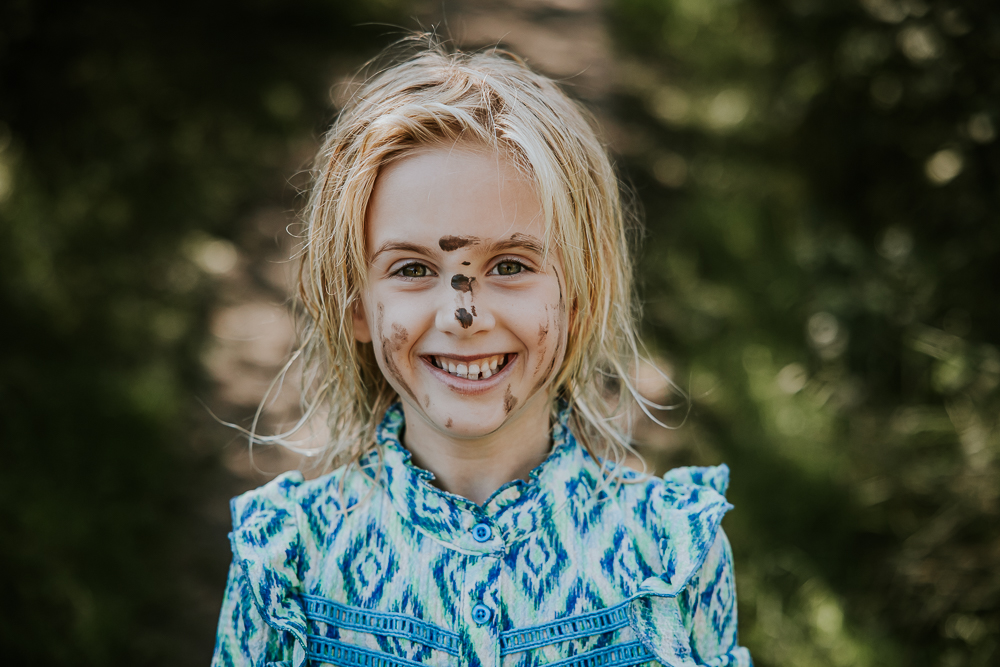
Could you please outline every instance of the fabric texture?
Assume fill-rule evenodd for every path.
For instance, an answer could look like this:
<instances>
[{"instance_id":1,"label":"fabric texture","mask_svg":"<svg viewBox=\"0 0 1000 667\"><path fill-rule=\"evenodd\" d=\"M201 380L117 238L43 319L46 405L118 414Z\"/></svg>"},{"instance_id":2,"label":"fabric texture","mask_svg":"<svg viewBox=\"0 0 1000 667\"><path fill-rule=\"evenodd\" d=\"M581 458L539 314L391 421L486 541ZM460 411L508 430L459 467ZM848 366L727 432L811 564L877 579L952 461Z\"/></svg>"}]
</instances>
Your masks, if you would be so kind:
<instances>
[{"instance_id":1,"label":"fabric texture","mask_svg":"<svg viewBox=\"0 0 1000 667\"><path fill-rule=\"evenodd\" d=\"M234 557L221 613L213 666L322 665L397 667L413 665L491 667L598 667L647 665L732 667L752 665L749 653L736 642L736 605L730 548L719 522L731 506L723 497L728 481L727 467L674 469L661 479L624 471L622 484L601 486L601 464L589 456L567 428L567 410L553 427L551 455L524 480L503 485L482 506L432 486L433 474L414 466L400 440L404 416L398 404L388 410L378 432L378 449L356 465L308 482L298 473L288 473L232 501Z\"/></svg>"}]
</instances>

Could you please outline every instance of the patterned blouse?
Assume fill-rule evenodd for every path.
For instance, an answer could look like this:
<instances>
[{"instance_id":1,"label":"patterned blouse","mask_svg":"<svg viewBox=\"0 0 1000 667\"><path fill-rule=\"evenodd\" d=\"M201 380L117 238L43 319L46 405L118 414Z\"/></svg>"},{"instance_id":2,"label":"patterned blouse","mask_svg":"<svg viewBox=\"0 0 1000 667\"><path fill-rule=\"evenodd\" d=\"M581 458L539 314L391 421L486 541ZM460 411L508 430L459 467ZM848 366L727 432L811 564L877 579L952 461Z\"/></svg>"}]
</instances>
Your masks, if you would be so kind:
<instances>
[{"instance_id":1,"label":"patterned blouse","mask_svg":"<svg viewBox=\"0 0 1000 667\"><path fill-rule=\"evenodd\" d=\"M728 481L727 467L674 469L662 479L625 471L625 484L600 486L601 468L567 429L567 409L553 427L553 450L527 481L516 480L500 488L481 506L432 486L433 474L414 466L400 440L404 414L398 404L388 410L377 434L382 463L374 452L360 463L309 482L291 472L233 500L232 565L221 614L212 666L297 667L324 665L379 667L434 666L506 667L751 666L749 651L737 645L736 606L731 550L719 523L730 506L723 497Z\"/></svg>"}]
</instances>

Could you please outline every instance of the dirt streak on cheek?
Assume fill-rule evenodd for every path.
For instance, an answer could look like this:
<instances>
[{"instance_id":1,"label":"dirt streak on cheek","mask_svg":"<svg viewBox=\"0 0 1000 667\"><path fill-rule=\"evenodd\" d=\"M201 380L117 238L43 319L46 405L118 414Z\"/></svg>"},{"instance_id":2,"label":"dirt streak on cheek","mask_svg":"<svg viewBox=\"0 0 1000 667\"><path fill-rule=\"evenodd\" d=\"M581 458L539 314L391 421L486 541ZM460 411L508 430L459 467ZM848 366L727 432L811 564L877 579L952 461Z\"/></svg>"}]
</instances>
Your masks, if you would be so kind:
<instances>
[{"instance_id":1,"label":"dirt streak on cheek","mask_svg":"<svg viewBox=\"0 0 1000 667\"><path fill-rule=\"evenodd\" d=\"M408 333L405 328L397 324L392 325L393 334L391 339L385 335L383 326L384 318L384 304L378 303L377 327L381 340L382 353L385 369L396 382L415 402L419 403L415 395L401 374L393 354L403 346L408 339Z\"/></svg>"},{"instance_id":2,"label":"dirt streak on cheek","mask_svg":"<svg viewBox=\"0 0 1000 667\"><path fill-rule=\"evenodd\" d=\"M538 338L537 347L542 350L535 368L534 373L537 373L540 369L544 361L546 350L542 349L548 334L550 326L549 306L546 303L545 308L545 322L539 324Z\"/></svg>"},{"instance_id":3,"label":"dirt streak on cheek","mask_svg":"<svg viewBox=\"0 0 1000 667\"><path fill-rule=\"evenodd\" d=\"M518 402L517 397L513 396L511 390L511 386L508 384L505 391L504 400L504 406L505 414L509 414L516 406Z\"/></svg>"},{"instance_id":4,"label":"dirt streak on cheek","mask_svg":"<svg viewBox=\"0 0 1000 667\"><path fill-rule=\"evenodd\" d=\"M546 370L532 389L532 393L538 391L550 378L557 360L563 352L564 348L562 325L562 317L565 313L565 305L561 283L561 279L553 264L552 269L557 279L559 286L559 303L553 309L558 313L555 319L557 346Z\"/></svg>"},{"instance_id":5,"label":"dirt streak on cheek","mask_svg":"<svg viewBox=\"0 0 1000 667\"><path fill-rule=\"evenodd\" d=\"M532 393L538 391L551 377L557 359L560 355L562 351L562 337L561 318L556 317L556 328L557 346L549 362L548 366L533 388Z\"/></svg>"},{"instance_id":6,"label":"dirt streak on cheek","mask_svg":"<svg viewBox=\"0 0 1000 667\"><path fill-rule=\"evenodd\" d=\"M395 349L399 349L402 345L406 343L408 339L408 333L406 329L400 325L395 323L391 326L393 331L392 339Z\"/></svg>"}]
</instances>

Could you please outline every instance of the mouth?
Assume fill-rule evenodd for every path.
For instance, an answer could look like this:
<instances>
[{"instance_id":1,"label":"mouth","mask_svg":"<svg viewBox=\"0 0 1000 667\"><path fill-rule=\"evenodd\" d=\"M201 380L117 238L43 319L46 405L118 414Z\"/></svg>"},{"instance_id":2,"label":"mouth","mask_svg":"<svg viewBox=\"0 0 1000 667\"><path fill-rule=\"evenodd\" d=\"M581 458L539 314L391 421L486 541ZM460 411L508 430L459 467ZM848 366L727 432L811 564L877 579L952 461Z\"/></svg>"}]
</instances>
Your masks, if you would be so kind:
<instances>
[{"instance_id":1,"label":"mouth","mask_svg":"<svg viewBox=\"0 0 1000 667\"><path fill-rule=\"evenodd\" d=\"M471 380L486 380L502 371L514 355L510 354L500 354L473 359L449 357L442 355L430 355L426 358L436 367L456 377Z\"/></svg>"}]
</instances>

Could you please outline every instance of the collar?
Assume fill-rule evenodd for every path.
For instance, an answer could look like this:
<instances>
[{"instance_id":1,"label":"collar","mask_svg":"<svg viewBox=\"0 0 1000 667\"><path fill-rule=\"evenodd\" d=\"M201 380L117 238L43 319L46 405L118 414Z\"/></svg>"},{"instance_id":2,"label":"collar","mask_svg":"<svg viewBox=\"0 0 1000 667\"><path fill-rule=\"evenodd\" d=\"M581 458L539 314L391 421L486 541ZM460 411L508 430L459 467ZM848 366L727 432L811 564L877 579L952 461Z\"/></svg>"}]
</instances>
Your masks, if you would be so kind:
<instances>
[{"instance_id":1,"label":"collar","mask_svg":"<svg viewBox=\"0 0 1000 667\"><path fill-rule=\"evenodd\" d=\"M508 545L527 538L571 501L587 499L599 480L599 469L567 427L570 409L563 403L552 428L552 448L546 460L530 472L527 481L515 480L500 487L480 506L465 498L432 486L434 474L411 463L411 454L399 440L405 423L401 404L396 403L388 409L377 431L377 449L360 460L361 469L378 482L401 517L415 529L446 546L471 554L486 554L504 551ZM473 535L473 529L483 523L490 528L489 538L481 542ZM484 531L480 527L475 533L482 539Z\"/></svg>"}]
</instances>

